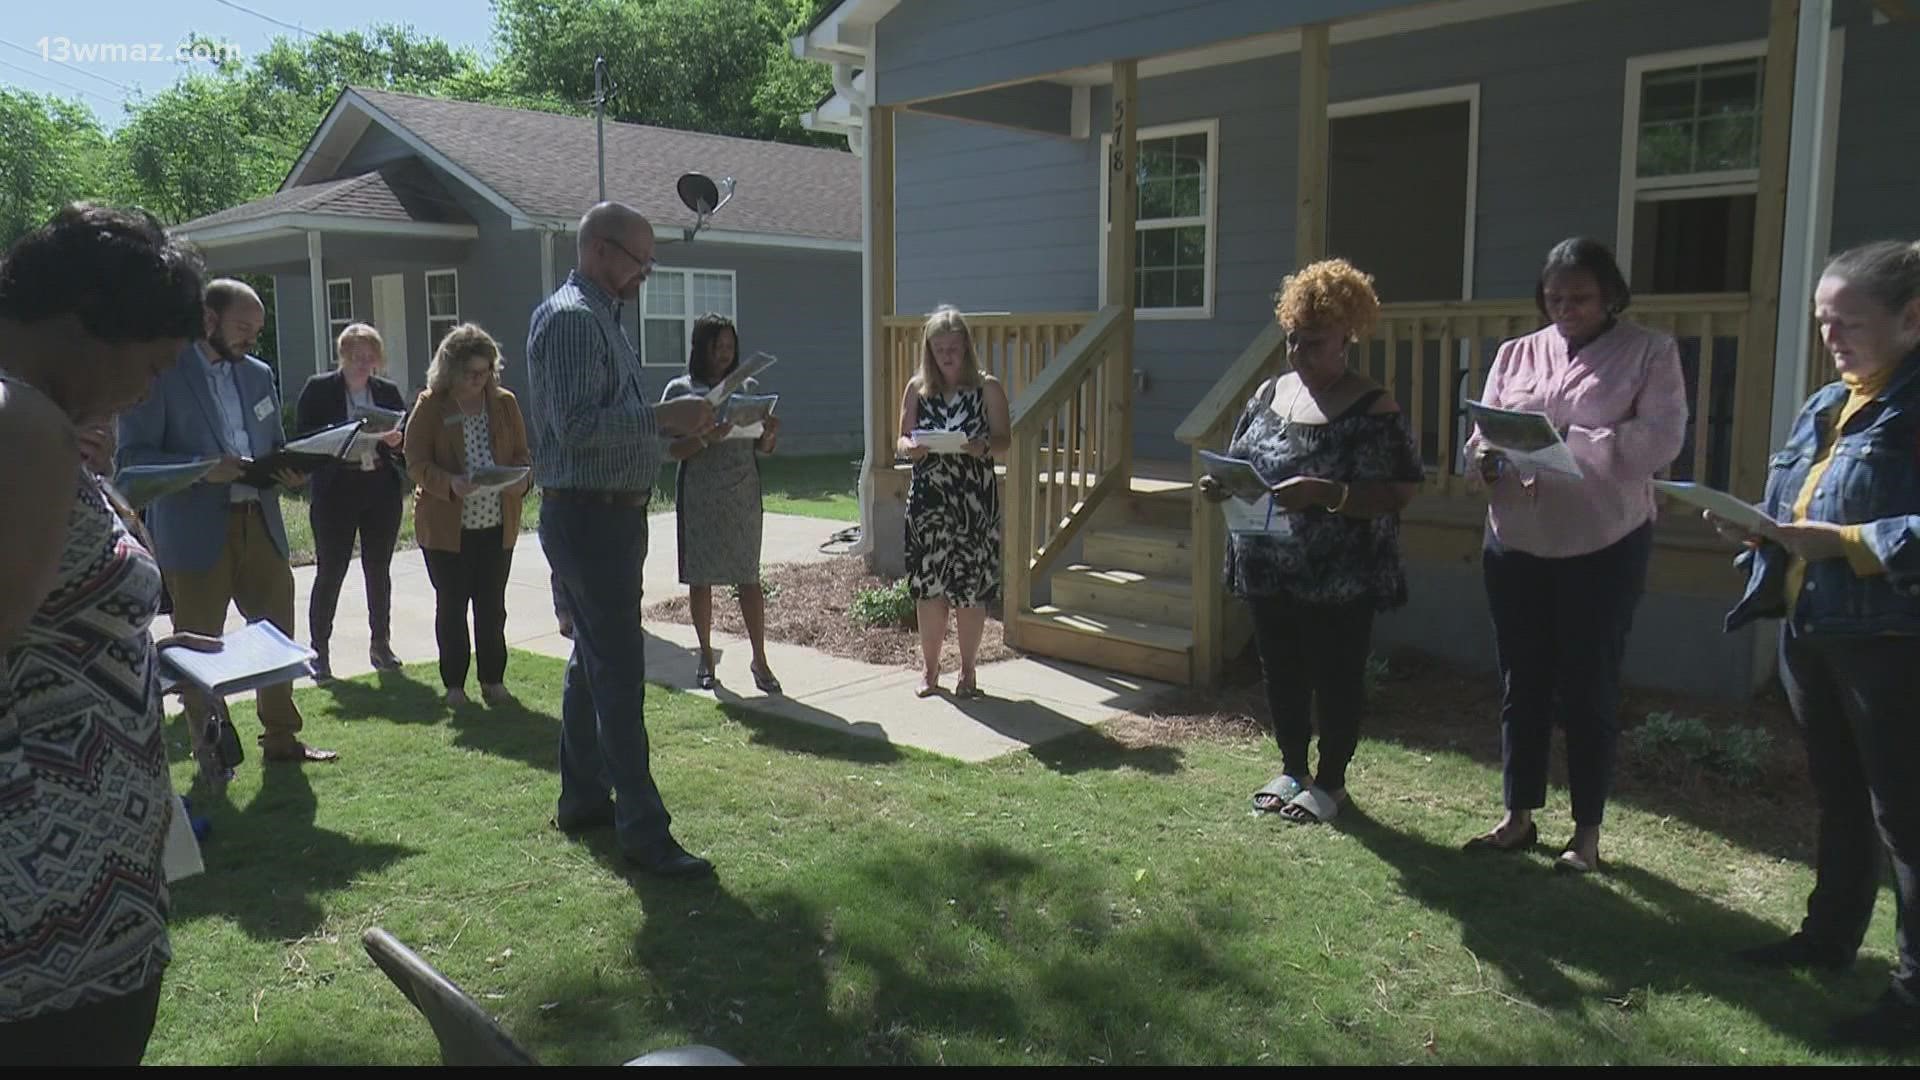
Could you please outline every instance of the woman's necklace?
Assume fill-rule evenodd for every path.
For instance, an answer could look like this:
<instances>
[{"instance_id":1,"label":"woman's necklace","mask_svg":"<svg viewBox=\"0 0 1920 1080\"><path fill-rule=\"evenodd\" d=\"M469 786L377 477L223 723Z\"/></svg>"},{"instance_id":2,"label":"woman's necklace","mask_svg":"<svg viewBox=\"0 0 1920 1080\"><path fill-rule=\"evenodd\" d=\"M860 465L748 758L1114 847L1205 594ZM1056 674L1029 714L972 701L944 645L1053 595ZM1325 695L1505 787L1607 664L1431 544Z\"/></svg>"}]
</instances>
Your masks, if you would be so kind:
<instances>
[{"instance_id":1,"label":"woman's necklace","mask_svg":"<svg viewBox=\"0 0 1920 1080\"><path fill-rule=\"evenodd\" d=\"M1293 421L1294 411L1299 397L1305 385L1304 379L1296 374L1296 385L1281 416L1279 428L1279 434L1282 439L1287 438Z\"/></svg>"}]
</instances>

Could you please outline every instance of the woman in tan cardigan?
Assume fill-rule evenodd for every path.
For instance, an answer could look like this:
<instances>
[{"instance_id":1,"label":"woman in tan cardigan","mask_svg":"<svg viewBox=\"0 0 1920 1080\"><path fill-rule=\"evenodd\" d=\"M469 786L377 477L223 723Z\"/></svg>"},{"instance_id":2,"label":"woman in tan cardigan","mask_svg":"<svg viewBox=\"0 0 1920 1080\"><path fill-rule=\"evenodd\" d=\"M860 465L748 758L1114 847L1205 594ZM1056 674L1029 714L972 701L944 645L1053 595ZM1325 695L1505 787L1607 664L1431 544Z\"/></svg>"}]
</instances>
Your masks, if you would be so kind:
<instances>
[{"instance_id":1,"label":"woman in tan cardigan","mask_svg":"<svg viewBox=\"0 0 1920 1080\"><path fill-rule=\"evenodd\" d=\"M531 454L522 415L513 394L500 386L501 357L497 343L480 327L463 323L449 331L438 347L428 374L428 389L419 396L406 428L404 450L413 482L415 530L436 595L436 629L440 672L449 706L468 704L464 687L470 658L466 615L470 605L482 698L491 706L513 701L503 682L506 662L505 593L524 499L531 487L530 474L502 490L475 489L473 470L493 466L530 466Z\"/></svg>"}]
</instances>

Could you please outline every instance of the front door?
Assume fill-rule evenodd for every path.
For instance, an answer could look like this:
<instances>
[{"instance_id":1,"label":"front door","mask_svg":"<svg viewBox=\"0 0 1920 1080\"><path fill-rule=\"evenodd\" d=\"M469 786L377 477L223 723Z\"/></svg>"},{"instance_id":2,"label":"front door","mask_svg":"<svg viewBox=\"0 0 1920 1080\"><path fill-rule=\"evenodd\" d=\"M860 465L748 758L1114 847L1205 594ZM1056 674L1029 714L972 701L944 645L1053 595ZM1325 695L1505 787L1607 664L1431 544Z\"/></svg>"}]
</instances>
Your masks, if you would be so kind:
<instances>
[{"instance_id":1,"label":"front door","mask_svg":"<svg viewBox=\"0 0 1920 1080\"><path fill-rule=\"evenodd\" d=\"M409 400L424 386L424 371L418 384L410 371L407 344L407 327L404 278L402 274L375 275L371 280L372 296L372 322L384 340L387 357L387 376L402 388L403 397Z\"/></svg>"}]
</instances>

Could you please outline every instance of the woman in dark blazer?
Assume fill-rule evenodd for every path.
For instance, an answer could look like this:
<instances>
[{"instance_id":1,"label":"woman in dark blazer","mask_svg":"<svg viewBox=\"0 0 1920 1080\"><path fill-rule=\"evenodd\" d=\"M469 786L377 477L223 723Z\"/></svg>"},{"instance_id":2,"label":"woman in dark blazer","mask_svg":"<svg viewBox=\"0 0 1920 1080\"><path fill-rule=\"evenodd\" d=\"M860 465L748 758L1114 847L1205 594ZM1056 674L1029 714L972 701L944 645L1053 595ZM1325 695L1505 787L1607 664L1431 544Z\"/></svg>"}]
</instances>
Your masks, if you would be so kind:
<instances>
[{"instance_id":1,"label":"woman in dark blazer","mask_svg":"<svg viewBox=\"0 0 1920 1080\"><path fill-rule=\"evenodd\" d=\"M370 661L376 670L392 670L402 665L389 645L391 600L390 565L402 520L404 492L408 486L402 454L403 426L396 423L374 451L313 475L309 513L315 542L317 569L309 606L310 644L319 656L315 664L316 681L331 679L329 645L338 598L359 536L371 632ZM384 344L377 329L356 322L342 330L337 342L338 365L333 371L311 377L301 392L296 409L296 428L303 433L346 422L368 407L403 413L407 407L399 386L378 374L385 367Z\"/></svg>"}]
</instances>

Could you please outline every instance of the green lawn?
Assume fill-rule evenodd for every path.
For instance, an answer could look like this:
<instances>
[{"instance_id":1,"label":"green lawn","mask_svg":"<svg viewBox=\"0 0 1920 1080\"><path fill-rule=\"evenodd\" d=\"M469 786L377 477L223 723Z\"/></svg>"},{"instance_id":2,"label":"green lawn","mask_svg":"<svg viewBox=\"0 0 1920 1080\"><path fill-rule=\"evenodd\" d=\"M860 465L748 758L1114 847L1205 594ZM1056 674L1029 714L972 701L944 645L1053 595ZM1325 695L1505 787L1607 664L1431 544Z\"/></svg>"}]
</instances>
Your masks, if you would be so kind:
<instances>
[{"instance_id":1,"label":"green lawn","mask_svg":"<svg viewBox=\"0 0 1920 1080\"><path fill-rule=\"evenodd\" d=\"M1295 828L1249 813L1246 796L1274 771L1272 745L1250 737L1129 746L1096 731L985 765L968 765L832 734L655 688L648 708L658 777L681 839L719 865L718 882L663 884L624 872L607 837L576 844L550 830L561 663L516 653L509 675L526 708L445 715L427 668L299 692L312 741L344 752L337 766L258 768L250 706L235 705L251 756L214 818L207 873L175 888L174 955L149 1062L176 1064L426 1064L437 1060L428 1027L362 953L357 937L369 924L387 927L470 992L544 1063L611 1064L660 1046L705 1041L760 1063L1838 1063L1814 1044L1834 1010L1866 1003L1884 983L1893 919L1885 904L1855 975L1769 978L1729 963L1726 952L1793 926L1811 873L1756 825L1745 844L1631 803L1609 816L1610 874L1585 880L1554 877L1547 856L1465 855L1456 845L1490 820L1498 773L1456 752L1377 740L1362 744L1351 784L1359 803L1337 828ZM177 748L176 783L192 774ZM1781 812L1809 811L1797 794Z\"/></svg>"},{"instance_id":2,"label":"green lawn","mask_svg":"<svg viewBox=\"0 0 1920 1080\"><path fill-rule=\"evenodd\" d=\"M808 456L767 456L760 459L765 511L853 522L860 520L856 488L858 457L851 453ZM292 564L297 566L311 564L314 559L313 539L304 492L283 501ZM674 508L675 463L663 466L652 505L655 512ZM522 531L536 530L539 522L540 496L537 490L526 501ZM411 506L403 516L399 545L402 551L415 545Z\"/></svg>"}]
</instances>

